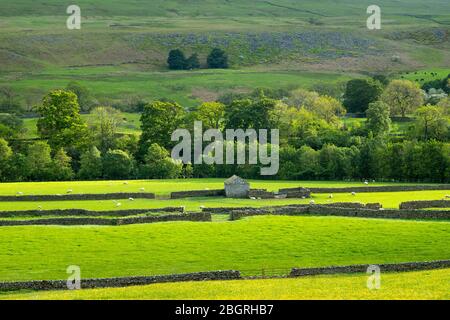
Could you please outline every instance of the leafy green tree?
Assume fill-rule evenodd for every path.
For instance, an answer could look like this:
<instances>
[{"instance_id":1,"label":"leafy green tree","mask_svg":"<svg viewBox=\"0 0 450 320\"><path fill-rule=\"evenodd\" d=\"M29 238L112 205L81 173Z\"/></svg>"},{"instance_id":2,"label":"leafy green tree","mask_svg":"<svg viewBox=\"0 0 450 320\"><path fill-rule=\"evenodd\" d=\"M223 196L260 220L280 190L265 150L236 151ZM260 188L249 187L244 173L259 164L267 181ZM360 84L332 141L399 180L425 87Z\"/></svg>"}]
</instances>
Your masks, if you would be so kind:
<instances>
[{"instance_id":1,"label":"leafy green tree","mask_svg":"<svg viewBox=\"0 0 450 320\"><path fill-rule=\"evenodd\" d=\"M175 162L169 155L168 151L159 145L154 143L149 148L147 153L145 157L145 161L140 170L140 174L142 178L165 179L171 179L180 177L182 173L183 167L182 162Z\"/></svg>"},{"instance_id":2,"label":"leafy green tree","mask_svg":"<svg viewBox=\"0 0 450 320\"><path fill-rule=\"evenodd\" d=\"M74 173L71 166L71 159L63 149L59 149L55 154L53 158L52 165L52 180L63 181L70 180L74 177Z\"/></svg>"},{"instance_id":3,"label":"leafy green tree","mask_svg":"<svg viewBox=\"0 0 450 320\"><path fill-rule=\"evenodd\" d=\"M60 90L56 90L51 92L44 97L42 105L38 106L36 110L40 116L37 125L41 138L46 139L53 150L57 150L61 148L79 148L86 145L88 138L87 126L81 118L79 113L80 109L77 101L77 97L73 92Z\"/></svg>"},{"instance_id":4,"label":"leafy green tree","mask_svg":"<svg viewBox=\"0 0 450 320\"><path fill-rule=\"evenodd\" d=\"M12 150L9 146L7 141L2 138L0 138L0 181L4 181L5 179L6 173L8 170L8 162L12 155Z\"/></svg>"},{"instance_id":5,"label":"leafy green tree","mask_svg":"<svg viewBox=\"0 0 450 320\"><path fill-rule=\"evenodd\" d=\"M415 137L416 137L422 140L436 139L437 140L444 140L447 138L449 127L449 122L448 118L444 116L442 109L436 106L424 106L417 109L415 114L416 118L415 124L413 128Z\"/></svg>"},{"instance_id":6,"label":"leafy green tree","mask_svg":"<svg viewBox=\"0 0 450 320\"><path fill-rule=\"evenodd\" d=\"M423 104L423 94L418 84L407 80L393 80L387 87L382 96L382 101L390 106L392 115L400 115L404 117L410 112L414 112L417 108Z\"/></svg>"},{"instance_id":7,"label":"leafy green tree","mask_svg":"<svg viewBox=\"0 0 450 320\"><path fill-rule=\"evenodd\" d=\"M390 110L389 105L386 104L380 101L376 101L378 102L371 103L366 113L367 116L366 127L368 131L373 133L374 136L378 136L383 135L389 133L391 127Z\"/></svg>"},{"instance_id":8,"label":"leafy green tree","mask_svg":"<svg viewBox=\"0 0 450 320\"><path fill-rule=\"evenodd\" d=\"M142 132L139 144L139 160L143 159L148 150L149 146L154 143L155 143L167 149L171 148L174 144L171 140L171 135L176 129L180 128L181 125L185 116L185 111L178 103L156 101L146 105L141 116L141 126Z\"/></svg>"},{"instance_id":9,"label":"leafy green tree","mask_svg":"<svg viewBox=\"0 0 450 320\"><path fill-rule=\"evenodd\" d=\"M104 178L109 179L124 179L129 178L132 176L134 165L132 157L125 152L121 150L110 150L103 156L103 168Z\"/></svg>"},{"instance_id":10,"label":"leafy green tree","mask_svg":"<svg viewBox=\"0 0 450 320\"><path fill-rule=\"evenodd\" d=\"M104 153L111 149L115 149L116 140L116 136L118 127L122 121L121 113L117 110L111 107L98 107L92 110L89 120L89 125L91 129L99 147L100 151Z\"/></svg>"},{"instance_id":11,"label":"leafy green tree","mask_svg":"<svg viewBox=\"0 0 450 320\"><path fill-rule=\"evenodd\" d=\"M19 114L23 112L23 107L20 103L19 100L19 96L16 91L10 86L5 85L0 87L0 113L4 113Z\"/></svg>"},{"instance_id":12,"label":"leafy green tree","mask_svg":"<svg viewBox=\"0 0 450 320\"><path fill-rule=\"evenodd\" d=\"M16 115L12 114L0 114L0 137L1 137L7 140L16 139L20 138L25 131L26 131L23 125L23 120Z\"/></svg>"},{"instance_id":13,"label":"leafy green tree","mask_svg":"<svg viewBox=\"0 0 450 320\"><path fill-rule=\"evenodd\" d=\"M187 70L198 69L200 68L200 62L197 54L192 54L186 61L186 67L185 67Z\"/></svg>"},{"instance_id":14,"label":"leafy green tree","mask_svg":"<svg viewBox=\"0 0 450 320\"><path fill-rule=\"evenodd\" d=\"M355 113L362 113L366 111L370 103L374 102L378 100L383 91L383 86L379 81L372 79L355 79L351 80L347 83L346 90L344 96L344 105L347 109L347 111Z\"/></svg>"},{"instance_id":15,"label":"leafy green tree","mask_svg":"<svg viewBox=\"0 0 450 320\"><path fill-rule=\"evenodd\" d=\"M81 155L80 165L80 169L78 175L81 179L92 180L98 179L102 177L103 165L100 151L93 145L90 149Z\"/></svg>"},{"instance_id":16,"label":"leafy green tree","mask_svg":"<svg viewBox=\"0 0 450 320\"><path fill-rule=\"evenodd\" d=\"M52 166L51 149L47 142L39 141L34 143L28 147L28 151L26 157L26 164L25 162L26 169L29 173L30 179L34 181L43 181L52 179Z\"/></svg>"},{"instance_id":17,"label":"leafy green tree","mask_svg":"<svg viewBox=\"0 0 450 320\"><path fill-rule=\"evenodd\" d=\"M195 116L197 120L203 122L203 129L219 129L219 130L223 129L224 120L225 114L225 105L219 102L203 102L197 110Z\"/></svg>"},{"instance_id":18,"label":"leafy green tree","mask_svg":"<svg viewBox=\"0 0 450 320\"><path fill-rule=\"evenodd\" d=\"M169 52L168 60L167 61L170 70L182 70L186 69L187 63L186 58L183 52L179 49L174 49Z\"/></svg>"},{"instance_id":19,"label":"leafy green tree","mask_svg":"<svg viewBox=\"0 0 450 320\"><path fill-rule=\"evenodd\" d=\"M227 54L222 50L218 48L214 48L208 56L207 59L207 64L209 68L216 69L226 69L229 67L228 58Z\"/></svg>"},{"instance_id":20,"label":"leafy green tree","mask_svg":"<svg viewBox=\"0 0 450 320\"><path fill-rule=\"evenodd\" d=\"M272 124L272 114L275 109L277 102L276 100L270 99L263 96L254 100L248 99L240 100L236 100L231 103L232 104L225 107L225 127L232 129L245 129L251 128L256 130L265 129L270 129Z\"/></svg>"},{"instance_id":21,"label":"leafy green tree","mask_svg":"<svg viewBox=\"0 0 450 320\"><path fill-rule=\"evenodd\" d=\"M66 90L75 93L77 97L80 108L83 111L87 111L91 110L91 109L95 103L94 99L91 94L88 88L75 81L72 81L66 86Z\"/></svg>"}]
</instances>

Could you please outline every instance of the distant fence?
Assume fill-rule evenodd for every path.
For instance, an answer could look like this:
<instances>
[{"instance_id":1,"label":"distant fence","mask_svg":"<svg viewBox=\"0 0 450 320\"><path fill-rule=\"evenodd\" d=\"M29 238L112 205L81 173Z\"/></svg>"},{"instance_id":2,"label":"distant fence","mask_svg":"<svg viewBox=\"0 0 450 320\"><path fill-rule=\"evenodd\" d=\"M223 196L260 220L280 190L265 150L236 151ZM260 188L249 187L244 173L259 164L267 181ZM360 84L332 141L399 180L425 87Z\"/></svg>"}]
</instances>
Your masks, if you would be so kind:
<instances>
[{"instance_id":1,"label":"distant fence","mask_svg":"<svg viewBox=\"0 0 450 320\"><path fill-rule=\"evenodd\" d=\"M260 269L236 271L237 270L203 272L182 274L147 276L122 277L91 279L80 279L81 290L82 289L125 287L132 286L146 285L158 283L197 281L238 280L279 278L282 277L286 278L289 277L294 278L308 276L338 274L346 274L367 273L368 268L373 265L379 266L381 272L406 272L427 270L446 269L450 268L450 260L438 260L440 261L415 262L384 264L368 264L340 266L302 268L277 268L263 267ZM36 281L22 281L0 282L0 291L4 292L8 291L31 290L67 290L67 280L38 280ZM242 272L248 274L247 276L242 276Z\"/></svg>"},{"instance_id":2,"label":"distant fence","mask_svg":"<svg viewBox=\"0 0 450 320\"><path fill-rule=\"evenodd\" d=\"M31 210L9 211L0 211L0 218L16 217L27 216L33 217L54 216L78 216L82 217L91 216L128 216L140 214L151 213L156 213L160 212L163 213L172 213L176 212L183 213L185 209L182 207L163 207L165 208L143 209L115 210L107 211L92 211L81 209L65 209L43 210Z\"/></svg>"},{"instance_id":3,"label":"distant fence","mask_svg":"<svg viewBox=\"0 0 450 320\"><path fill-rule=\"evenodd\" d=\"M450 184L446 185L431 185L401 186L372 186L350 187L324 188L308 188L313 193L348 193L355 192L359 193L378 192L396 192L419 191L446 190L450 190Z\"/></svg>"},{"instance_id":4,"label":"distant fence","mask_svg":"<svg viewBox=\"0 0 450 320\"><path fill-rule=\"evenodd\" d=\"M221 196L225 196L225 190L223 189L218 189L216 190L200 190L186 191L172 192L171 195L171 199L177 199L193 197L208 197Z\"/></svg>"},{"instance_id":5,"label":"distant fence","mask_svg":"<svg viewBox=\"0 0 450 320\"><path fill-rule=\"evenodd\" d=\"M427 200L423 201L412 201L404 202L400 204L400 209L404 210L407 209L413 209L434 208L450 208L450 201L448 200Z\"/></svg>"},{"instance_id":6,"label":"distant fence","mask_svg":"<svg viewBox=\"0 0 450 320\"><path fill-rule=\"evenodd\" d=\"M117 287L122 287L142 285L146 285L156 283L176 282L195 281L233 280L241 279L240 272L238 271L215 271L211 272L206 272L182 274L153 276L131 277L124 277L97 279L81 279L81 289ZM0 282L0 291L36 290L67 290L67 281L61 280L45 280L41 281L4 282Z\"/></svg>"},{"instance_id":7,"label":"distant fence","mask_svg":"<svg viewBox=\"0 0 450 320\"><path fill-rule=\"evenodd\" d=\"M230 213L230 220L238 220L244 217L263 215L279 215L302 216L330 216L368 218L391 219L420 220L450 220L450 211L442 210L399 210L395 209L383 210L378 210L363 208L349 208L321 205L312 205L304 206L300 205L298 206L285 206L266 208L256 208L241 210L235 210Z\"/></svg>"},{"instance_id":8,"label":"distant fence","mask_svg":"<svg viewBox=\"0 0 450 320\"><path fill-rule=\"evenodd\" d=\"M40 219L18 220L0 220L0 226L16 226L39 225L64 225L68 226L87 225L115 226L135 224L144 224L161 222L180 221L186 221L209 222L211 221L211 216L209 213L201 212L193 212L193 213L170 215L151 216L123 218L113 218L109 219L105 218L55 218Z\"/></svg>"},{"instance_id":9,"label":"distant fence","mask_svg":"<svg viewBox=\"0 0 450 320\"><path fill-rule=\"evenodd\" d=\"M294 277L317 275L336 274L366 273L368 268L372 265L364 264L366 265L333 266L329 267L309 268L293 268L289 276ZM382 272L397 272L416 271L438 269L443 269L450 268L450 260L440 260L442 261L420 262L401 263L391 264L376 264Z\"/></svg>"},{"instance_id":10,"label":"distant fence","mask_svg":"<svg viewBox=\"0 0 450 320\"><path fill-rule=\"evenodd\" d=\"M67 201L100 200L117 200L133 198L134 199L155 199L155 193L108 193L106 194L75 194L53 195L27 195L5 196L0 196L0 202L7 202L30 201Z\"/></svg>"}]
</instances>

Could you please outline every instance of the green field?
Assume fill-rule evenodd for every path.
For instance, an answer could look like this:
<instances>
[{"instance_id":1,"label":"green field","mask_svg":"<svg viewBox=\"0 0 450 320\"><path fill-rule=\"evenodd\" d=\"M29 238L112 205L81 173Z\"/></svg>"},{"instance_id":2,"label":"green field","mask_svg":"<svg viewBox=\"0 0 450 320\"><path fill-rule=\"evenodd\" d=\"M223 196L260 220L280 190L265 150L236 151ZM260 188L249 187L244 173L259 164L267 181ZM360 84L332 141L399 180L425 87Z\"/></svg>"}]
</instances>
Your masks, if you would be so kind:
<instances>
[{"instance_id":1,"label":"green field","mask_svg":"<svg viewBox=\"0 0 450 320\"><path fill-rule=\"evenodd\" d=\"M447 259L450 255L450 222L425 222L325 217L276 217L266 216L250 218L233 222L192 223L188 222L159 223L148 225L137 225L117 227L60 227L52 226L0 227L0 280L66 279L66 266L77 265L81 267L82 277L89 278L177 273L233 269L242 271L244 275L261 274L262 269L277 274L285 274L293 267L323 266L374 263L388 263Z\"/></svg>"},{"instance_id":2,"label":"green field","mask_svg":"<svg viewBox=\"0 0 450 320\"><path fill-rule=\"evenodd\" d=\"M402 273L389 273L381 275L381 288L377 290L367 290L367 275L354 275L320 276L291 279L275 279L259 280L221 281L157 284L125 288L101 289L74 291L34 292L27 292L15 294L0 294L0 300L25 299L29 300L44 299L57 300L74 299L78 300L97 299L155 300L159 299L194 300L268 300L276 299L293 300L315 299L322 300L362 299L367 300L385 299L394 300L424 300L428 299L439 300L450 300L450 270L442 270Z\"/></svg>"},{"instance_id":3,"label":"green field","mask_svg":"<svg viewBox=\"0 0 450 320\"><path fill-rule=\"evenodd\" d=\"M151 192L160 195L167 195L175 191L218 189L224 189L224 179L218 178L208 178L206 179L184 179L162 180L141 180L119 181L77 181L55 182L12 183L0 183L0 195L15 195L21 192L25 195L48 195L65 194L69 189L75 194L99 193L138 192ZM281 188L310 187L360 187L365 186L362 182L324 181L305 181L257 180L248 180L252 189L258 189L265 188L271 191L276 191ZM413 183L373 182L369 186L401 185L416 185Z\"/></svg>"},{"instance_id":4,"label":"green field","mask_svg":"<svg viewBox=\"0 0 450 320\"><path fill-rule=\"evenodd\" d=\"M140 199L135 199L133 202L128 199L114 200L68 201L56 201L0 202L0 211L35 210L40 209L44 210L67 209L83 209L95 211L128 210L126 209L152 209L168 207L177 207L184 206L187 211L199 211L201 206L213 208L216 207L253 207L276 206L295 204L308 204L312 199L318 204L327 204L335 202L346 202L381 203L384 208L391 208L398 209L401 202L416 200L438 200L443 199L448 193L448 191L421 191L419 192L372 193L360 193L353 197L350 193L346 194L334 194L333 199L329 199L329 194L314 194L311 199L264 199L260 200L244 199L232 199L220 197L191 198L170 200L160 199L156 200ZM117 203L120 203L120 207L117 207Z\"/></svg>"}]
</instances>

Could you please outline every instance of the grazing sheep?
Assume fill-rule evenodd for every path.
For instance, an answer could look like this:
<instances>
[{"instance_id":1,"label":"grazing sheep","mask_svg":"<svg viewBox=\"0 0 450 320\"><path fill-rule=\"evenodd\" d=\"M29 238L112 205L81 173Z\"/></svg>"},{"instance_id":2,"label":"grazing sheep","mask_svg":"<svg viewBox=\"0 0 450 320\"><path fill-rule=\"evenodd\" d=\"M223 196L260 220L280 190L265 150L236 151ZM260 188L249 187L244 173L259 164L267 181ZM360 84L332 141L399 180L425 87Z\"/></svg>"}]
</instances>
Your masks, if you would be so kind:
<instances>
[{"instance_id":1,"label":"grazing sheep","mask_svg":"<svg viewBox=\"0 0 450 320\"><path fill-rule=\"evenodd\" d=\"M18 195L23 195L23 192L17 192Z\"/></svg>"},{"instance_id":2,"label":"grazing sheep","mask_svg":"<svg viewBox=\"0 0 450 320\"><path fill-rule=\"evenodd\" d=\"M121 203L117 203L116 206L116 207L120 207L122 204Z\"/></svg>"},{"instance_id":3,"label":"grazing sheep","mask_svg":"<svg viewBox=\"0 0 450 320\"><path fill-rule=\"evenodd\" d=\"M38 206L38 210L41 211L42 211L42 206Z\"/></svg>"},{"instance_id":4,"label":"grazing sheep","mask_svg":"<svg viewBox=\"0 0 450 320\"><path fill-rule=\"evenodd\" d=\"M331 199L333 198L333 194L330 194L328 198Z\"/></svg>"},{"instance_id":5,"label":"grazing sheep","mask_svg":"<svg viewBox=\"0 0 450 320\"><path fill-rule=\"evenodd\" d=\"M201 204L200 209L204 209L206 207L202 205Z\"/></svg>"},{"instance_id":6,"label":"grazing sheep","mask_svg":"<svg viewBox=\"0 0 450 320\"><path fill-rule=\"evenodd\" d=\"M72 189L68 189L67 192L68 193L72 193L74 191Z\"/></svg>"},{"instance_id":7,"label":"grazing sheep","mask_svg":"<svg viewBox=\"0 0 450 320\"><path fill-rule=\"evenodd\" d=\"M450 199L450 195L445 195L445 199Z\"/></svg>"},{"instance_id":8,"label":"grazing sheep","mask_svg":"<svg viewBox=\"0 0 450 320\"><path fill-rule=\"evenodd\" d=\"M145 188L141 187L143 188L140 188L140 191L143 191L141 192L145 191Z\"/></svg>"},{"instance_id":9,"label":"grazing sheep","mask_svg":"<svg viewBox=\"0 0 450 320\"><path fill-rule=\"evenodd\" d=\"M367 180L363 183L366 185L370 184L369 183Z\"/></svg>"},{"instance_id":10,"label":"grazing sheep","mask_svg":"<svg viewBox=\"0 0 450 320\"><path fill-rule=\"evenodd\" d=\"M251 200L256 200L256 197L250 197Z\"/></svg>"},{"instance_id":11,"label":"grazing sheep","mask_svg":"<svg viewBox=\"0 0 450 320\"><path fill-rule=\"evenodd\" d=\"M356 192L352 192L351 194L352 196L356 196Z\"/></svg>"},{"instance_id":12,"label":"grazing sheep","mask_svg":"<svg viewBox=\"0 0 450 320\"><path fill-rule=\"evenodd\" d=\"M128 182L124 181L126 182L123 182L124 185L128 185Z\"/></svg>"},{"instance_id":13,"label":"grazing sheep","mask_svg":"<svg viewBox=\"0 0 450 320\"><path fill-rule=\"evenodd\" d=\"M313 201L312 199L309 203L310 205L314 205L315 203L314 199Z\"/></svg>"},{"instance_id":14,"label":"grazing sheep","mask_svg":"<svg viewBox=\"0 0 450 320\"><path fill-rule=\"evenodd\" d=\"M134 201L134 198L131 197L130 196L129 201Z\"/></svg>"}]
</instances>

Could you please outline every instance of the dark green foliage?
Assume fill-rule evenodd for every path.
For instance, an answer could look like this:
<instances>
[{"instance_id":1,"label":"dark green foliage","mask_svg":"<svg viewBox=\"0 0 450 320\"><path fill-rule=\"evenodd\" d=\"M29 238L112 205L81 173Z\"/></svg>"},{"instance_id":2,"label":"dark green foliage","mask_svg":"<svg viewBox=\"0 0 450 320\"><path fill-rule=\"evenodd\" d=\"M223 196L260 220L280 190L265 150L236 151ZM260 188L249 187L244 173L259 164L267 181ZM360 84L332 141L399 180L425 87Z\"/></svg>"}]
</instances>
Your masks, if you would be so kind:
<instances>
[{"instance_id":1,"label":"dark green foliage","mask_svg":"<svg viewBox=\"0 0 450 320\"><path fill-rule=\"evenodd\" d=\"M186 68L187 70L198 69L200 68L200 62L197 54L192 54L186 61Z\"/></svg>"},{"instance_id":2,"label":"dark green foliage","mask_svg":"<svg viewBox=\"0 0 450 320\"><path fill-rule=\"evenodd\" d=\"M229 67L228 58L226 52L218 48L214 48L208 56L207 59L207 64L209 68L216 69L226 69Z\"/></svg>"},{"instance_id":3,"label":"dark green foliage","mask_svg":"<svg viewBox=\"0 0 450 320\"><path fill-rule=\"evenodd\" d=\"M104 178L109 179L126 179L132 177L133 169L134 169L134 165L132 157L125 152L121 150L110 150L103 156L103 170Z\"/></svg>"},{"instance_id":4,"label":"dark green foliage","mask_svg":"<svg viewBox=\"0 0 450 320\"><path fill-rule=\"evenodd\" d=\"M383 91L383 86L379 81L371 79L356 79L348 81L344 97L344 105L347 109L348 112L357 113L365 113L370 103L377 101Z\"/></svg>"},{"instance_id":5,"label":"dark green foliage","mask_svg":"<svg viewBox=\"0 0 450 320\"><path fill-rule=\"evenodd\" d=\"M167 61L170 70L185 70L187 65L186 59L184 53L179 49L174 49L169 52L168 60Z\"/></svg>"}]
</instances>

